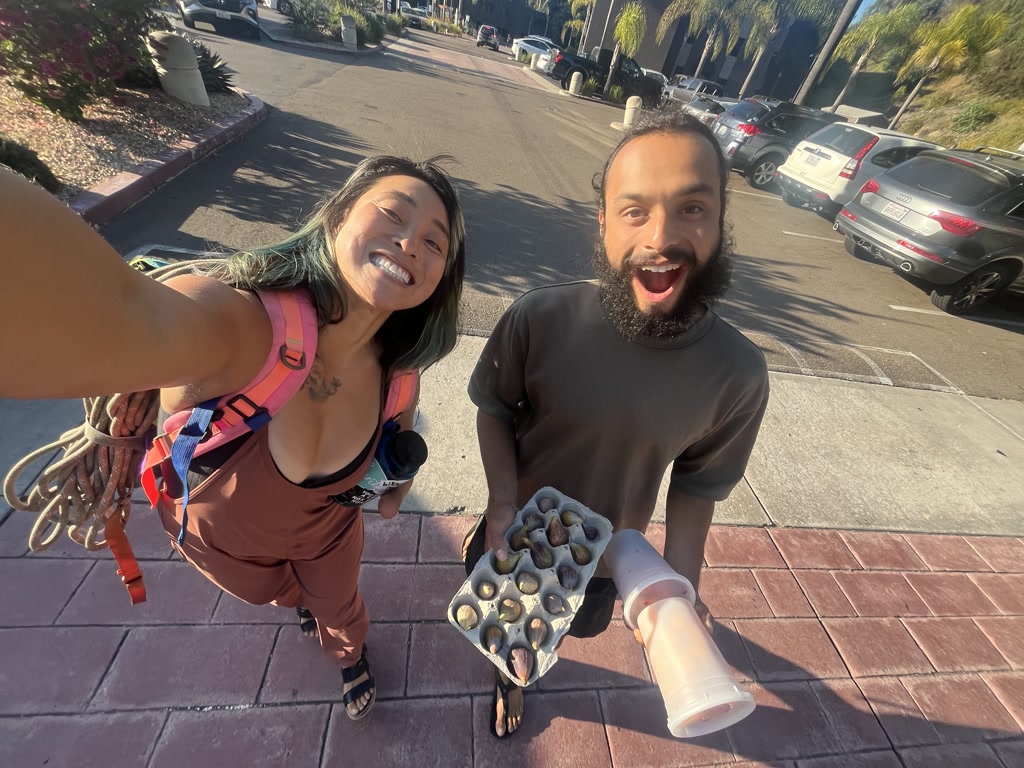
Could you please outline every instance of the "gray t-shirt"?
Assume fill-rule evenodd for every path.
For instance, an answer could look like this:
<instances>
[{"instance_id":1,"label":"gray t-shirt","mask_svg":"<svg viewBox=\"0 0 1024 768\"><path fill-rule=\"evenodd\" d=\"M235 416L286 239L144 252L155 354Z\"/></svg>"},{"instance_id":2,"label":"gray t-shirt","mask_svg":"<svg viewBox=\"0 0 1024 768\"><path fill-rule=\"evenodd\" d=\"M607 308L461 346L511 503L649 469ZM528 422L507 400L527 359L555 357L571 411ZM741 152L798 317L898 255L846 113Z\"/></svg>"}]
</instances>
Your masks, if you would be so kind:
<instances>
[{"instance_id":1,"label":"gray t-shirt","mask_svg":"<svg viewBox=\"0 0 1024 768\"><path fill-rule=\"evenodd\" d=\"M670 341L629 342L603 315L597 283L578 282L531 290L516 301L500 319L486 345L469 384L470 399L487 414L515 423L519 506L543 486L552 486L610 519L617 529L630 526L644 531L653 514L659 488L667 466L673 465L672 486L689 495L723 501L743 476L767 404L769 388L766 363L760 349L711 311L692 328Z\"/></svg>"}]
</instances>

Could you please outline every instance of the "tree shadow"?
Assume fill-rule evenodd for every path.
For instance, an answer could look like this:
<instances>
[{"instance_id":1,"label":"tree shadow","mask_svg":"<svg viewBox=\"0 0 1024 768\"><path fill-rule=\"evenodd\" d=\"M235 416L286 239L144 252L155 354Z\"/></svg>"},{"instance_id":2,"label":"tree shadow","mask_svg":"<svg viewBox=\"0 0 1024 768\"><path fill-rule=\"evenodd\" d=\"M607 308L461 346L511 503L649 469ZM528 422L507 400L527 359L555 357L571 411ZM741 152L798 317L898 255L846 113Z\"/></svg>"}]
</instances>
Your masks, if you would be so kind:
<instances>
[{"instance_id":1,"label":"tree shadow","mask_svg":"<svg viewBox=\"0 0 1024 768\"><path fill-rule=\"evenodd\" d=\"M673 738L667 730L664 705L659 691L653 683L637 686L637 678L573 660L560 661L574 679L598 678L609 683L600 691L601 702L597 718L585 720L612 729L665 740L663 758L675 764L674 757L688 765L683 755L696 751L709 754L707 762L778 760L853 753L863 751L890 751L909 748L907 740L918 746L988 743L1021 736L1020 732L928 720L899 683L890 695L872 695L870 706L860 691L859 682L848 678L821 680L795 662L776 654L736 632L729 624L718 622L713 637L728 662L743 677L751 680L742 684L753 691L758 704L751 716L726 729L701 737L682 740ZM535 694L526 691L525 735L535 735L547 729L559 714L548 707L531 706L530 698L560 692L548 688ZM772 671L757 681L753 658L759 667ZM626 704L610 705L618 696L626 698Z\"/></svg>"}]
</instances>

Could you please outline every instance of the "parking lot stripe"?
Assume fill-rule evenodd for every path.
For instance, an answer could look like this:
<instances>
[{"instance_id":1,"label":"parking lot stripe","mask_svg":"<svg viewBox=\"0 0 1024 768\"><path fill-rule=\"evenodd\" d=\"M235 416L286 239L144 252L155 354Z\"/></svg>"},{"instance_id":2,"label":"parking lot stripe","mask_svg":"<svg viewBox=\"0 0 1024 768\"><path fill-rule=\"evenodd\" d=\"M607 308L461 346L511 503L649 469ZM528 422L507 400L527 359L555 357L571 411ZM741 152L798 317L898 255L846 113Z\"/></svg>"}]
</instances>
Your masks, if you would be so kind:
<instances>
[{"instance_id":1,"label":"parking lot stripe","mask_svg":"<svg viewBox=\"0 0 1024 768\"><path fill-rule=\"evenodd\" d=\"M743 190L735 189L728 190L729 194L739 194L774 200L778 200L781 199L775 196L751 192Z\"/></svg>"},{"instance_id":2,"label":"parking lot stripe","mask_svg":"<svg viewBox=\"0 0 1024 768\"><path fill-rule=\"evenodd\" d=\"M891 309L899 311L911 312L925 314L942 316L949 314L939 310L923 309L918 308L894 305L889 305Z\"/></svg>"},{"instance_id":3,"label":"parking lot stripe","mask_svg":"<svg viewBox=\"0 0 1024 768\"><path fill-rule=\"evenodd\" d=\"M887 377L879 366L870 357L860 350L854 347L848 347L852 352L864 360L869 366L878 378L878 383L883 385L892 386L893 382Z\"/></svg>"},{"instance_id":4,"label":"parking lot stripe","mask_svg":"<svg viewBox=\"0 0 1024 768\"><path fill-rule=\"evenodd\" d=\"M799 367L800 371L803 375L813 375L812 369L808 367L794 348L779 338L766 334L769 338L773 338L784 350L790 354Z\"/></svg>"},{"instance_id":5,"label":"parking lot stripe","mask_svg":"<svg viewBox=\"0 0 1024 768\"><path fill-rule=\"evenodd\" d=\"M804 238L813 239L842 244L844 241L839 239L793 232L783 230L782 234Z\"/></svg>"}]
</instances>

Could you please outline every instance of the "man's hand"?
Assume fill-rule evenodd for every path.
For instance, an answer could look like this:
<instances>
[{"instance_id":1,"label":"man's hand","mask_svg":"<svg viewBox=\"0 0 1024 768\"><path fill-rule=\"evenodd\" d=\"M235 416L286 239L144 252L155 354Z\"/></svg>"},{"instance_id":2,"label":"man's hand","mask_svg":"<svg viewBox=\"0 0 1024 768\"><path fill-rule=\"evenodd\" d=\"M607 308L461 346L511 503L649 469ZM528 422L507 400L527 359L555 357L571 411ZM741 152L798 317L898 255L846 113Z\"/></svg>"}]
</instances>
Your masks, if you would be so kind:
<instances>
[{"instance_id":1,"label":"man's hand","mask_svg":"<svg viewBox=\"0 0 1024 768\"><path fill-rule=\"evenodd\" d=\"M505 538L505 533L513 523L517 510L510 504L489 504L485 512L486 525L485 538L485 549L494 551L500 561L508 558L508 545Z\"/></svg>"},{"instance_id":2,"label":"man's hand","mask_svg":"<svg viewBox=\"0 0 1024 768\"><path fill-rule=\"evenodd\" d=\"M713 617L705 604L698 598L694 608L698 617L703 623L709 634L713 637L715 623ZM644 647L643 637L639 629L634 629L634 635L637 643Z\"/></svg>"},{"instance_id":3,"label":"man's hand","mask_svg":"<svg viewBox=\"0 0 1024 768\"><path fill-rule=\"evenodd\" d=\"M394 517L398 514L401 504L411 488L413 481L410 480L378 498L378 512L383 519L390 519Z\"/></svg>"}]
</instances>

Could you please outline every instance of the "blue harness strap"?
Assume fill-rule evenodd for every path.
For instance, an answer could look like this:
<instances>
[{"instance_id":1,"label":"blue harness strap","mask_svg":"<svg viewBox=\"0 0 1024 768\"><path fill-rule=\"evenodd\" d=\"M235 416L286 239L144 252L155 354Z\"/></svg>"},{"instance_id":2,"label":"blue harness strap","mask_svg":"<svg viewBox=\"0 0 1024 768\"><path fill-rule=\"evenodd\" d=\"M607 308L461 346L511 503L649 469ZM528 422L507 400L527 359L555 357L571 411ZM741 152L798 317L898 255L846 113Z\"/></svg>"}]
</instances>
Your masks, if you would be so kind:
<instances>
[{"instance_id":1,"label":"blue harness strap","mask_svg":"<svg viewBox=\"0 0 1024 768\"><path fill-rule=\"evenodd\" d=\"M187 507L189 499L189 491L187 471L197 447L205 436L211 422L217 399L212 399L198 405L193 408L188 420L175 439L171 447L171 463L180 480L183 493L181 502L182 514L181 528L177 540L179 546L183 545L186 536L187 520Z\"/></svg>"}]
</instances>

